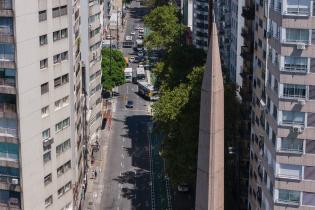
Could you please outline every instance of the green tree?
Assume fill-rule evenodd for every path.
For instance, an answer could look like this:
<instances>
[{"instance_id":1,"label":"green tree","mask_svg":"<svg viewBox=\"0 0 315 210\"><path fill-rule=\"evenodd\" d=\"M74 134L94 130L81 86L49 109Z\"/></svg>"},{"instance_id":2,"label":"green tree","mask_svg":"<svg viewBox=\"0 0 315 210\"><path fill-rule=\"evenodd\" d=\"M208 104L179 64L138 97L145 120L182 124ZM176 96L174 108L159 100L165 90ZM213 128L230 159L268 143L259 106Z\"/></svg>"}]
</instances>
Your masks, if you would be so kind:
<instances>
[{"instance_id":1,"label":"green tree","mask_svg":"<svg viewBox=\"0 0 315 210\"><path fill-rule=\"evenodd\" d=\"M172 5L163 5L165 6L160 6L152 10L149 14L145 16L144 21L145 26L149 28L151 32L145 39L145 44L149 49L156 48L164 48L168 49L178 42L181 35L181 28L185 27L180 25L178 15L178 11L176 7Z\"/></svg>"},{"instance_id":2,"label":"green tree","mask_svg":"<svg viewBox=\"0 0 315 210\"><path fill-rule=\"evenodd\" d=\"M116 50L112 49L111 52L112 56L111 57L111 63L110 60L110 49L106 48L102 49L102 84L104 89L108 91L110 91L116 86L118 86L124 84L125 80L124 75L124 68L127 66L123 55L119 50Z\"/></svg>"},{"instance_id":3,"label":"green tree","mask_svg":"<svg viewBox=\"0 0 315 210\"><path fill-rule=\"evenodd\" d=\"M166 169L169 177L171 178L172 184L176 185L182 183L195 183L196 175L197 154L199 126L199 114L200 98L202 78L204 70L204 67L197 67L192 69L190 73L186 76L187 82L180 84L173 89L164 89L160 98L153 106L154 119L158 127L165 134L163 141L161 152L166 161Z\"/></svg>"}]
</instances>

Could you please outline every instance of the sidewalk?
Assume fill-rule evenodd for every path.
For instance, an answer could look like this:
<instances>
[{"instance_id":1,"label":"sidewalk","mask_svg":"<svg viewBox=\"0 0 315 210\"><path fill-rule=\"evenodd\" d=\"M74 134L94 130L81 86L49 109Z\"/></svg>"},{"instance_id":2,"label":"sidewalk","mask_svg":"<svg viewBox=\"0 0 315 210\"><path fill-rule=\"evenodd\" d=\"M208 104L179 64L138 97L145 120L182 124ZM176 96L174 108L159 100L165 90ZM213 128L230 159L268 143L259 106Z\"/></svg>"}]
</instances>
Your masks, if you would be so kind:
<instances>
[{"instance_id":1,"label":"sidewalk","mask_svg":"<svg viewBox=\"0 0 315 210\"><path fill-rule=\"evenodd\" d=\"M92 164L91 158L91 154L89 152L89 167L87 175L87 187L84 205L84 210L95 210L100 209L101 200L104 188L104 179L101 178L104 177L104 170L106 162L106 155L108 148L109 138L111 130L111 123L108 119L105 127L101 132L101 136L99 140L99 144L100 146L98 151L94 152L94 160ZM108 107L111 110L113 106L113 101L110 108ZM94 171L96 171L97 174L95 178L95 176ZM111 112L110 115L112 114Z\"/></svg>"}]
</instances>

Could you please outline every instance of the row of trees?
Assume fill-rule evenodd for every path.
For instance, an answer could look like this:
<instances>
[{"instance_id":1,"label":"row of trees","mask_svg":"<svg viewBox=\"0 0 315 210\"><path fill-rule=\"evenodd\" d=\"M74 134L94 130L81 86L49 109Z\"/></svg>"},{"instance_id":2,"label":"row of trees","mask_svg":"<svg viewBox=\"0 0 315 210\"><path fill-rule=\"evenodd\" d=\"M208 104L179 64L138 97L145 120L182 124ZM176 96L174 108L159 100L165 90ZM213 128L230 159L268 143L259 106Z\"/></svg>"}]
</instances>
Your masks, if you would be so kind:
<instances>
[{"instance_id":1,"label":"row of trees","mask_svg":"<svg viewBox=\"0 0 315 210\"><path fill-rule=\"evenodd\" d=\"M182 183L194 183L196 176L197 150L198 143L200 99L201 86L204 69L204 65L206 56L203 50L199 50L192 46L181 45L179 41L182 34L181 30L185 27L179 23L178 12L177 7L170 5L166 5L153 9L145 18L145 25L152 31L145 40L145 43L148 48L155 48L162 49L167 52L159 63L155 67L153 71L156 76L156 85L158 86L160 94L160 100L154 103L153 108L153 118L159 130L164 134L161 149L161 153L166 162L166 171L171 180L172 184L176 185Z\"/></svg>"}]
</instances>

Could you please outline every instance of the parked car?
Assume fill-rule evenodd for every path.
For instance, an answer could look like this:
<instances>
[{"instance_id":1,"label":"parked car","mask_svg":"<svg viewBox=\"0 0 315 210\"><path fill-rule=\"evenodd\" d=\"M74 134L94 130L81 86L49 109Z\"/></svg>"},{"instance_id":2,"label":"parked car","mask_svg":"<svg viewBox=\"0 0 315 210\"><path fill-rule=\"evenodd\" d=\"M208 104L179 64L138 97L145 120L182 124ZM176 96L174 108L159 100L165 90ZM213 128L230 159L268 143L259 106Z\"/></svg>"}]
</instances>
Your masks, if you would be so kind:
<instances>
[{"instance_id":1,"label":"parked car","mask_svg":"<svg viewBox=\"0 0 315 210\"><path fill-rule=\"evenodd\" d=\"M144 38L143 35L138 35L138 39L143 39Z\"/></svg>"},{"instance_id":2,"label":"parked car","mask_svg":"<svg viewBox=\"0 0 315 210\"><path fill-rule=\"evenodd\" d=\"M135 57L129 57L128 61L131 63L135 62Z\"/></svg>"},{"instance_id":3,"label":"parked car","mask_svg":"<svg viewBox=\"0 0 315 210\"><path fill-rule=\"evenodd\" d=\"M131 35L135 35L136 33L137 32L133 31L129 34Z\"/></svg>"},{"instance_id":4,"label":"parked car","mask_svg":"<svg viewBox=\"0 0 315 210\"><path fill-rule=\"evenodd\" d=\"M126 106L126 108L133 108L133 101L132 100L128 100Z\"/></svg>"},{"instance_id":5,"label":"parked car","mask_svg":"<svg viewBox=\"0 0 315 210\"><path fill-rule=\"evenodd\" d=\"M143 57L144 56L144 52L142 51L138 51L137 55L140 57Z\"/></svg>"},{"instance_id":6,"label":"parked car","mask_svg":"<svg viewBox=\"0 0 315 210\"><path fill-rule=\"evenodd\" d=\"M135 57L134 62L134 63L138 63L141 62L141 58L139 57Z\"/></svg>"},{"instance_id":7,"label":"parked car","mask_svg":"<svg viewBox=\"0 0 315 210\"><path fill-rule=\"evenodd\" d=\"M109 40L114 38L110 35L106 35L106 39Z\"/></svg>"}]
</instances>

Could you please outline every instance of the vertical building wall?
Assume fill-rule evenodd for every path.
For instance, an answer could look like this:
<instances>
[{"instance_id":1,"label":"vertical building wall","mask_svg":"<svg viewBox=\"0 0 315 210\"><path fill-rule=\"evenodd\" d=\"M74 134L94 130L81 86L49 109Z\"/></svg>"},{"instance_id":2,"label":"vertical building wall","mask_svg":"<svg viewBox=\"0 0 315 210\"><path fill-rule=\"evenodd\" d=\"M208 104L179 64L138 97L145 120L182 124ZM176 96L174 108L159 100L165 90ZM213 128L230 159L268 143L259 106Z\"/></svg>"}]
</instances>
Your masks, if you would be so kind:
<instances>
[{"instance_id":1,"label":"vertical building wall","mask_svg":"<svg viewBox=\"0 0 315 210\"><path fill-rule=\"evenodd\" d=\"M193 30L192 39L193 37L193 43L197 48L201 48L202 49L207 50L208 46L208 29L209 25L208 20L208 0L194 0L193 3Z\"/></svg>"},{"instance_id":2,"label":"vertical building wall","mask_svg":"<svg viewBox=\"0 0 315 210\"><path fill-rule=\"evenodd\" d=\"M255 19L254 28L255 32L254 53L253 94L252 129L252 135L250 153L251 159L250 168L249 209L300 209L307 210L315 208L315 198L314 173L315 169L314 158L314 114L315 110L313 93L315 82L314 74L315 46L314 38L315 24L314 1L270 0L272 1L255 1Z\"/></svg>"}]
</instances>

